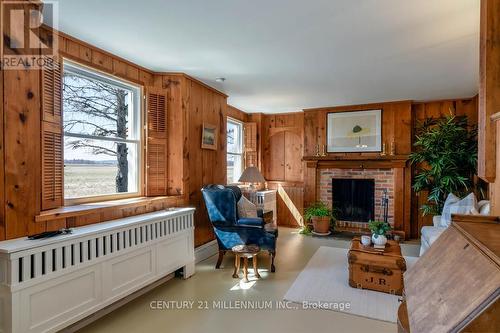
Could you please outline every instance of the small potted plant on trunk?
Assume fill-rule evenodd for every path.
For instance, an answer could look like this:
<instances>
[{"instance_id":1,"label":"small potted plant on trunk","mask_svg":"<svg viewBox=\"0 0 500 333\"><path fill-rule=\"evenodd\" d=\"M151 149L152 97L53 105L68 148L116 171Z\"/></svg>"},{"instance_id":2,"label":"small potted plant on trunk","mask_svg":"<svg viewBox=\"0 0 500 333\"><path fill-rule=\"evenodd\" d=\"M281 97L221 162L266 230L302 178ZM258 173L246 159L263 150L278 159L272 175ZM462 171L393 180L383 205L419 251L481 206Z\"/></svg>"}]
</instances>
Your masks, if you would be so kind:
<instances>
[{"instance_id":1,"label":"small potted plant on trunk","mask_svg":"<svg viewBox=\"0 0 500 333\"><path fill-rule=\"evenodd\" d=\"M390 230L391 230L391 226L387 222L381 221L370 221L368 227L369 225L369 228L372 233L372 241L374 245L383 246L387 243L386 233Z\"/></svg>"},{"instance_id":2,"label":"small potted plant on trunk","mask_svg":"<svg viewBox=\"0 0 500 333\"><path fill-rule=\"evenodd\" d=\"M313 229L315 233L320 234L326 234L330 232L330 227L333 220L332 210L328 206L321 202L317 202L312 205L305 210L304 217L306 221L311 221L313 225Z\"/></svg>"}]
</instances>

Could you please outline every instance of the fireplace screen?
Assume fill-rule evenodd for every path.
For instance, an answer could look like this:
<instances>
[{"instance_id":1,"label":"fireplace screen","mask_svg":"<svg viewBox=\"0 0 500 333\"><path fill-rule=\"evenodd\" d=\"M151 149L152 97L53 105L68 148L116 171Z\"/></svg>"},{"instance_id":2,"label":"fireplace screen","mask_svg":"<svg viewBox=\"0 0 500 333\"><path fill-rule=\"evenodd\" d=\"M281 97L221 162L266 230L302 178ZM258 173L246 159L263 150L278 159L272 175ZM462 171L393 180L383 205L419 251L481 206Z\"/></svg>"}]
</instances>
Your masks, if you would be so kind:
<instances>
[{"instance_id":1,"label":"fireplace screen","mask_svg":"<svg viewBox=\"0 0 500 333\"><path fill-rule=\"evenodd\" d=\"M336 211L338 220L342 221L367 222L374 219L374 189L375 185L373 179L332 179L332 194L333 206Z\"/></svg>"}]
</instances>

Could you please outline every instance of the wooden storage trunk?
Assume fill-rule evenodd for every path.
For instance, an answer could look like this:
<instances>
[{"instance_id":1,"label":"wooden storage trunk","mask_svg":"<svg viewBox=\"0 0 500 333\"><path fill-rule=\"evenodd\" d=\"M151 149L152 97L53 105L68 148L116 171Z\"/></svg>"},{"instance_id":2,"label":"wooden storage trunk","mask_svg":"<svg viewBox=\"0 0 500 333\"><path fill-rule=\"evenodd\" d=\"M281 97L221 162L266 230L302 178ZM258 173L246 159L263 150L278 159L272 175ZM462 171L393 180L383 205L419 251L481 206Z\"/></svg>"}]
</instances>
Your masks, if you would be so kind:
<instances>
[{"instance_id":1,"label":"wooden storage trunk","mask_svg":"<svg viewBox=\"0 0 500 333\"><path fill-rule=\"evenodd\" d=\"M394 241L388 241L386 251L382 252L369 247L364 247L360 242L359 238L353 238L350 249L348 253L349 273L349 285L354 288L368 289L398 295L402 295L403 289L403 274L406 270L406 264L405 260L402 256L400 247L398 243Z\"/></svg>"}]
</instances>

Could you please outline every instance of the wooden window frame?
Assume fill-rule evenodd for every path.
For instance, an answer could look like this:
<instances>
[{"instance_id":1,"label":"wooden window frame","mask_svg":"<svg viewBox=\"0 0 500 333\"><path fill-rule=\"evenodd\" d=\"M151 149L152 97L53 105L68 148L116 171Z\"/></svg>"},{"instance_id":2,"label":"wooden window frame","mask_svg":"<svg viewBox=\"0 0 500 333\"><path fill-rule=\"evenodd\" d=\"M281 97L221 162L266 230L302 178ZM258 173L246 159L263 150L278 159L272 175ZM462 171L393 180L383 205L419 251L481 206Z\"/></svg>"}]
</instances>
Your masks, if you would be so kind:
<instances>
[{"instance_id":1,"label":"wooden window frame","mask_svg":"<svg viewBox=\"0 0 500 333\"><path fill-rule=\"evenodd\" d=\"M65 66L69 65L75 68L90 72L91 75L101 77L105 80L113 80L137 90L137 96L135 99L134 108L138 110L133 113L139 118L136 123L138 135L137 145L138 157L137 166L138 174L137 191L133 192L121 193L73 198L65 198L63 189L64 206L71 206L89 203L95 203L107 201L143 197L145 194L145 169L146 165L145 160L145 123L146 125L144 102L145 97L144 90L144 86L122 79L111 74L63 57L61 80L63 80ZM63 106L64 102L62 98L61 103L62 115L64 118L64 111ZM63 145L65 135L63 132Z\"/></svg>"},{"instance_id":2,"label":"wooden window frame","mask_svg":"<svg viewBox=\"0 0 500 333\"><path fill-rule=\"evenodd\" d=\"M234 153L230 152L226 149L226 162L227 160L227 156L229 155L240 156L241 160L241 164L242 174L245 168L244 155L245 148L244 131L244 122L241 121L230 117L227 117L226 122L226 127L228 122L230 122L238 124L241 128L240 143L241 141L241 149L240 153ZM232 183L228 183L228 185L236 185L241 184L240 182L236 181ZM227 161L226 163L226 170L227 168ZM226 141L227 141L227 137L226 136ZM226 143L226 147L227 147L227 142Z\"/></svg>"}]
</instances>

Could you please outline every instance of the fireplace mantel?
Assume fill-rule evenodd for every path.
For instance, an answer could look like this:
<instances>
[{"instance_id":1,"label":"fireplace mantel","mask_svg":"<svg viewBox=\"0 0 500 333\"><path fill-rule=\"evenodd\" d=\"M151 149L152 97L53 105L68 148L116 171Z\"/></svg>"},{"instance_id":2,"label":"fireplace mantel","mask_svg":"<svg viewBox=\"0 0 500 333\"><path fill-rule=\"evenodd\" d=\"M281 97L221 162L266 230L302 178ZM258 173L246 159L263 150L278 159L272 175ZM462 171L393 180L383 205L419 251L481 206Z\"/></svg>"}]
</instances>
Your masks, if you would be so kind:
<instances>
[{"instance_id":1,"label":"fireplace mantel","mask_svg":"<svg viewBox=\"0 0 500 333\"><path fill-rule=\"evenodd\" d=\"M326 156L307 156L302 159L306 162L306 168L324 169L325 168L354 168L367 169L390 168L406 168L408 160L408 155L389 155L385 156L375 155L371 156L353 155L336 156L328 155Z\"/></svg>"}]
</instances>

